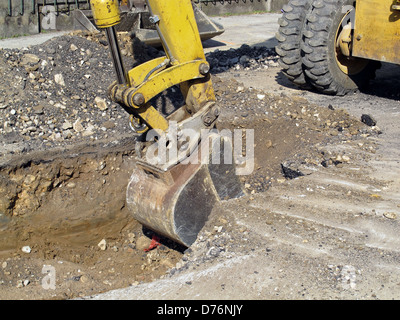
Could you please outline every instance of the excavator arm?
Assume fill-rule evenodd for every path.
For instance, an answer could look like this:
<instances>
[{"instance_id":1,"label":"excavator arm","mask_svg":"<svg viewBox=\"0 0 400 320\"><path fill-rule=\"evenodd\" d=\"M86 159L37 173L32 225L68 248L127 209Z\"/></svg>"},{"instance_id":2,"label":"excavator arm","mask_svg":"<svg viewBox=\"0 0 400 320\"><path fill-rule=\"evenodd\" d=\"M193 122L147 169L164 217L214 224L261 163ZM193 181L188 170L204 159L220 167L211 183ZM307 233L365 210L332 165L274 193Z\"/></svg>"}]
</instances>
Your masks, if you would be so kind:
<instances>
[{"instance_id":1,"label":"excavator arm","mask_svg":"<svg viewBox=\"0 0 400 320\"><path fill-rule=\"evenodd\" d=\"M211 130L214 126L220 112L217 106L210 74L210 67L205 57L192 6L191 0L146 1L150 15L150 22L154 24L160 38L166 56L148 61L126 72L122 61L114 26L120 22L119 4L117 0L90 0L95 22L99 28L105 29L117 78L110 86L109 95L112 100L122 105L130 115L132 124L136 131L146 135L147 146L139 152L127 190L127 204L136 219L147 227L184 245L188 246L192 244L206 221L215 203L224 199L239 197L244 194L235 173L234 163L221 163L221 143L225 146L224 155L227 151L232 153L232 145ZM151 103L152 98L169 88L178 84L186 104L165 118Z\"/></svg>"}]
</instances>

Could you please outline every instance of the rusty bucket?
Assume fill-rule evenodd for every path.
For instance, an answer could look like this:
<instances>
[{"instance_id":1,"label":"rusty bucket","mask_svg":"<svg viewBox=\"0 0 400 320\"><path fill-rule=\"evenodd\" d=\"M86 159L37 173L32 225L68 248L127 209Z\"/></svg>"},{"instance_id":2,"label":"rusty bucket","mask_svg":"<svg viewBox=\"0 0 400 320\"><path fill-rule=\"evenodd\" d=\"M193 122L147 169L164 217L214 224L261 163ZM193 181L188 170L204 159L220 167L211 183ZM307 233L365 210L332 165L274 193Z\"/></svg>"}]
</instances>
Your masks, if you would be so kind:
<instances>
[{"instance_id":1,"label":"rusty bucket","mask_svg":"<svg viewBox=\"0 0 400 320\"><path fill-rule=\"evenodd\" d=\"M223 163L223 161L215 161L215 154L219 152L219 158L223 159L220 144L213 144L211 148L203 148L204 140L198 147L197 152L192 153L191 160L186 163L180 163L166 171L158 170L139 161L133 171L127 190L127 204L135 219L148 228L177 242L189 247L196 239L199 232L205 224L215 204L220 201L243 196L244 192L235 171L235 163ZM208 161L204 161L205 157L200 150L206 150ZM229 148L229 144L224 144L224 148Z\"/></svg>"}]
</instances>

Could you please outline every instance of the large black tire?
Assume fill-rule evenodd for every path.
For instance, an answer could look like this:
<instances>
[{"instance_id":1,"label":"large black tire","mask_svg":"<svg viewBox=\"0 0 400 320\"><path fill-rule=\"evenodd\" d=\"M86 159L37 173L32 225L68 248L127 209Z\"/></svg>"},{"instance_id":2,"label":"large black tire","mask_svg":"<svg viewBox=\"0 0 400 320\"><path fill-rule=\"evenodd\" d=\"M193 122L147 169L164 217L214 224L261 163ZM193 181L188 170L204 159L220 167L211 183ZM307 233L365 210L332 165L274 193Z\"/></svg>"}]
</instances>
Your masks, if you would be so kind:
<instances>
[{"instance_id":1,"label":"large black tire","mask_svg":"<svg viewBox=\"0 0 400 320\"><path fill-rule=\"evenodd\" d=\"M276 37L279 43L275 48L276 53L280 56L279 61L282 71L289 80L300 87L308 87L308 82L303 69L301 58L301 47L302 33L305 25L307 13L311 12L311 6L312 0L290 0L282 9L283 13L278 22L280 26L276 35Z\"/></svg>"},{"instance_id":2,"label":"large black tire","mask_svg":"<svg viewBox=\"0 0 400 320\"><path fill-rule=\"evenodd\" d=\"M302 49L303 53L302 62L305 68L305 73L312 85L318 90L326 94L337 95L343 95L364 88L375 75L375 70L381 66L379 62L355 58L340 57L336 45L337 34L340 32L343 19L348 12L342 12L343 6L353 6L355 0L314 0L311 11L307 16L307 20L303 34ZM352 72L345 73L339 66L340 58L348 65L354 66Z\"/></svg>"}]
</instances>

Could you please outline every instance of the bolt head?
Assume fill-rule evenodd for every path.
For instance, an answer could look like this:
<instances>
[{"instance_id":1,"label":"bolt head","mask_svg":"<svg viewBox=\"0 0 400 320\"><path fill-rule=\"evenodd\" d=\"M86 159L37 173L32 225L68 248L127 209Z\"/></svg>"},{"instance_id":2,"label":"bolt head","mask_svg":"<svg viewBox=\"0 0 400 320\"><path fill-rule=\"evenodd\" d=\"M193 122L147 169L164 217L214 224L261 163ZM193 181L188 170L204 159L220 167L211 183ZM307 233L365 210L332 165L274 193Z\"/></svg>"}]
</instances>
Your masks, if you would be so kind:
<instances>
[{"instance_id":1,"label":"bolt head","mask_svg":"<svg viewBox=\"0 0 400 320\"><path fill-rule=\"evenodd\" d=\"M136 93L133 97L133 99L132 100L135 105L140 106L144 104L145 103L145 99L142 93Z\"/></svg>"},{"instance_id":2,"label":"bolt head","mask_svg":"<svg viewBox=\"0 0 400 320\"><path fill-rule=\"evenodd\" d=\"M200 74L205 75L209 73L210 69L210 68L209 64L205 63L201 63L199 67L199 70Z\"/></svg>"}]
</instances>

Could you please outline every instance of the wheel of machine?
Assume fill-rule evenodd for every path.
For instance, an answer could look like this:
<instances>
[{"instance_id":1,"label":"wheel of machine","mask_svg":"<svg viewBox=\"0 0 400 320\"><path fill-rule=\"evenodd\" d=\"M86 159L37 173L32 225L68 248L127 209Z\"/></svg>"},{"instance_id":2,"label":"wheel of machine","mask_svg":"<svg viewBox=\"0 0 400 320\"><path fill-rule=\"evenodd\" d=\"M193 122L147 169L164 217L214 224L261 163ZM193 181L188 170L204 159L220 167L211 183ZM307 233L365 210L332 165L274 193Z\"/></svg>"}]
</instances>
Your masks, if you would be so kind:
<instances>
[{"instance_id":1,"label":"wheel of machine","mask_svg":"<svg viewBox=\"0 0 400 320\"><path fill-rule=\"evenodd\" d=\"M308 15L303 35L302 49L303 53L302 62L305 67L305 73L312 85L317 89L325 94L342 95L361 89L367 85L372 78L374 78L376 69L380 66L379 62L359 58L351 57L352 26L354 13L353 0L317 0L313 3L311 13Z\"/></svg>"},{"instance_id":2,"label":"wheel of machine","mask_svg":"<svg viewBox=\"0 0 400 320\"><path fill-rule=\"evenodd\" d=\"M304 73L301 58L301 48L300 44L302 36L302 31L304 27L307 13L311 11L311 6L312 0L290 0L287 5L283 6L283 14L279 21L279 29L276 37L279 42L275 49L277 53L280 57L279 62L282 68L282 71L288 79L298 86L303 87L307 86L307 80Z\"/></svg>"}]
</instances>

